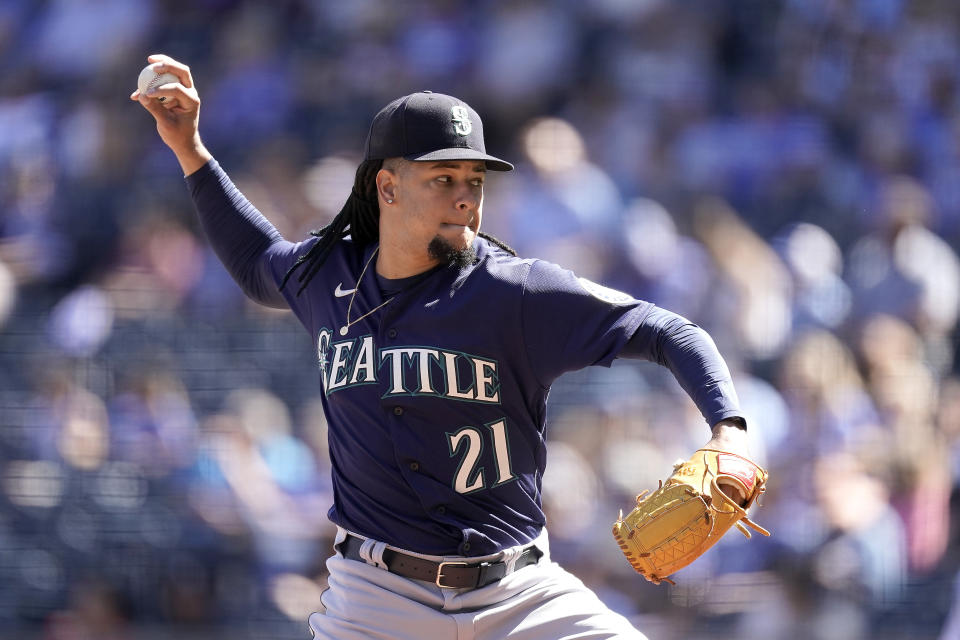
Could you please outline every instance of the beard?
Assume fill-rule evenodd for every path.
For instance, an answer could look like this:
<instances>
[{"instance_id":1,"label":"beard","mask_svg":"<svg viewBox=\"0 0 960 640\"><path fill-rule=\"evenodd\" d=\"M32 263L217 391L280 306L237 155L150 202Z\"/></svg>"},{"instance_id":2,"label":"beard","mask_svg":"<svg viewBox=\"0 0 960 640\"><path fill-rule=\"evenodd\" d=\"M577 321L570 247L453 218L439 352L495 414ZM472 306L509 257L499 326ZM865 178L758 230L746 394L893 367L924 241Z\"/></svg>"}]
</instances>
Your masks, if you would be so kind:
<instances>
[{"instance_id":1,"label":"beard","mask_svg":"<svg viewBox=\"0 0 960 640\"><path fill-rule=\"evenodd\" d=\"M428 246L428 253L430 257L438 261L442 264L453 265L460 269L471 265L476 261L477 256L475 251L470 244L462 248L456 248L447 240L438 234L431 241Z\"/></svg>"}]
</instances>

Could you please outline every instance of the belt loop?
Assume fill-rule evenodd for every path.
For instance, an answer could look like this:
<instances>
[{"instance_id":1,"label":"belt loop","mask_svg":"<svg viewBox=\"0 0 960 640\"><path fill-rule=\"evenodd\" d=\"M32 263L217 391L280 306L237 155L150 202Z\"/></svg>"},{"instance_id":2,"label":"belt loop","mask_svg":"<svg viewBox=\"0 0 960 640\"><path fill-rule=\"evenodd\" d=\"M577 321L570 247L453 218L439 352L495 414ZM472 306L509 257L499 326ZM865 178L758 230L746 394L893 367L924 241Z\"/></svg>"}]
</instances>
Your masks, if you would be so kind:
<instances>
[{"instance_id":1,"label":"belt loop","mask_svg":"<svg viewBox=\"0 0 960 640\"><path fill-rule=\"evenodd\" d=\"M516 562L519 557L526 549L514 547L507 549L503 552L503 556L502 561L505 565L505 575L509 575L515 571Z\"/></svg>"},{"instance_id":2,"label":"belt loop","mask_svg":"<svg viewBox=\"0 0 960 640\"><path fill-rule=\"evenodd\" d=\"M384 570L388 570L388 567L383 560L383 552L386 547L386 543L370 539L365 539L360 548L359 553L364 562L372 565Z\"/></svg>"},{"instance_id":3,"label":"belt loop","mask_svg":"<svg viewBox=\"0 0 960 640\"><path fill-rule=\"evenodd\" d=\"M341 546L347 539L349 535L347 531L338 525L333 547L336 552L343 556L343 550Z\"/></svg>"},{"instance_id":4,"label":"belt loop","mask_svg":"<svg viewBox=\"0 0 960 640\"><path fill-rule=\"evenodd\" d=\"M382 557L387 546L385 542L376 541L371 550L370 555L376 566L384 570L388 570L390 569Z\"/></svg>"}]
</instances>

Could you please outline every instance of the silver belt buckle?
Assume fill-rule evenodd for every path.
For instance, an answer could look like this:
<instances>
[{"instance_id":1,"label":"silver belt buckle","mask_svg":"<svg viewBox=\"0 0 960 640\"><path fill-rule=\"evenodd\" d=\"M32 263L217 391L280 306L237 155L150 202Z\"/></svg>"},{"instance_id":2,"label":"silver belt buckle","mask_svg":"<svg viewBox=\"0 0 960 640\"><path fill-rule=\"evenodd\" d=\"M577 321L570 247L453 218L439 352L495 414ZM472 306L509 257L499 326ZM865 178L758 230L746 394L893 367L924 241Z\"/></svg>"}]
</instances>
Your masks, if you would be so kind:
<instances>
[{"instance_id":1,"label":"silver belt buckle","mask_svg":"<svg viewBox=\"0 0 960 640\"><path fill-rule=\"evenodd\" d=\"M440 584L443 577L443 570L445 566L469 566L470 563L462 561L444 561L439 563L437 572L437 576L435 581L435 585L440 588L459 588L455 586Z\"/></svg>"}]
</instances>

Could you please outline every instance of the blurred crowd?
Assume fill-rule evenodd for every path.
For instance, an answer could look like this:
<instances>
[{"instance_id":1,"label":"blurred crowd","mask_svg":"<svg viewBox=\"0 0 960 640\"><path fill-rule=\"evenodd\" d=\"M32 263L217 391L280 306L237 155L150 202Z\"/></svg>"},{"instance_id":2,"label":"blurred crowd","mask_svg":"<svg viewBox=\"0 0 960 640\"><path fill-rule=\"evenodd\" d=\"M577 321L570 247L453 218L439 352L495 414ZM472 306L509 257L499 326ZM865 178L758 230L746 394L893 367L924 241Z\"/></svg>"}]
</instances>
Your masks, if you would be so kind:
<instances>
[{"instance_id":1,"label":"blurred crowd","mask_svg":"<svg viewBox=\"0 0 960 640\"><path fill-rule=\"evenodd\" d=\"M0 577L0 638L71 640L169 637L304 638L306 614L318 608L333 531L325 516L332 497L313 343L291 316L246 302L204 242L173 155L160 143L149 115L127 98L149 53L164 52L190 65L202 99L201 135L242 191L292 240L328 222L347 197L371 116L392 98L424 88L459 96L483 115L489 150L518 164L515 172L488 180L484 226L526 256L543 258L681 314L709 330L728 362L749 421L754 452L773 476L755 517L774 537L747 541L734 532L669 586L650 586L632 572L609 535L612 518L709 437L702 419L667 371L648 363L626 362L564 376L551 396L546 504L554 555L655 640L731 637L773 639L960 638L960 352L957 333L960 291L960 8L953 0L515 0L271 0L4 0L0 5Z\"/></svg>"}]
</instances>

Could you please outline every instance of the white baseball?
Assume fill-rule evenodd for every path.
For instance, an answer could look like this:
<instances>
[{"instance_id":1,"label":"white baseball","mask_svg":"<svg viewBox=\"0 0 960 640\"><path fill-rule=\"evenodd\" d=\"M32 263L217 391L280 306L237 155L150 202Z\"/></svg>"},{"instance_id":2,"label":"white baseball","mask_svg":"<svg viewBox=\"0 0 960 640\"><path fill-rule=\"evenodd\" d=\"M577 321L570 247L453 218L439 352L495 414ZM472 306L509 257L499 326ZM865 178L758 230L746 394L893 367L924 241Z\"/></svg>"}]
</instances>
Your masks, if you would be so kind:
<instances>
[{"instance_id":1,"label":"white baseball","mask_svg":"<svg viewBox=\"0 0 960 640\"><path fill-rule=\"evenodd\" d=\"M150 89L166 84L179 82L179 78L175 75L169 72L161 74L157 74L154 70L152 65L148 65L140 72L137 83L138 89L140 93L145 95ZM162 103L166 98L161 96L156 99Z\"/></svg>"}]
</instances>

